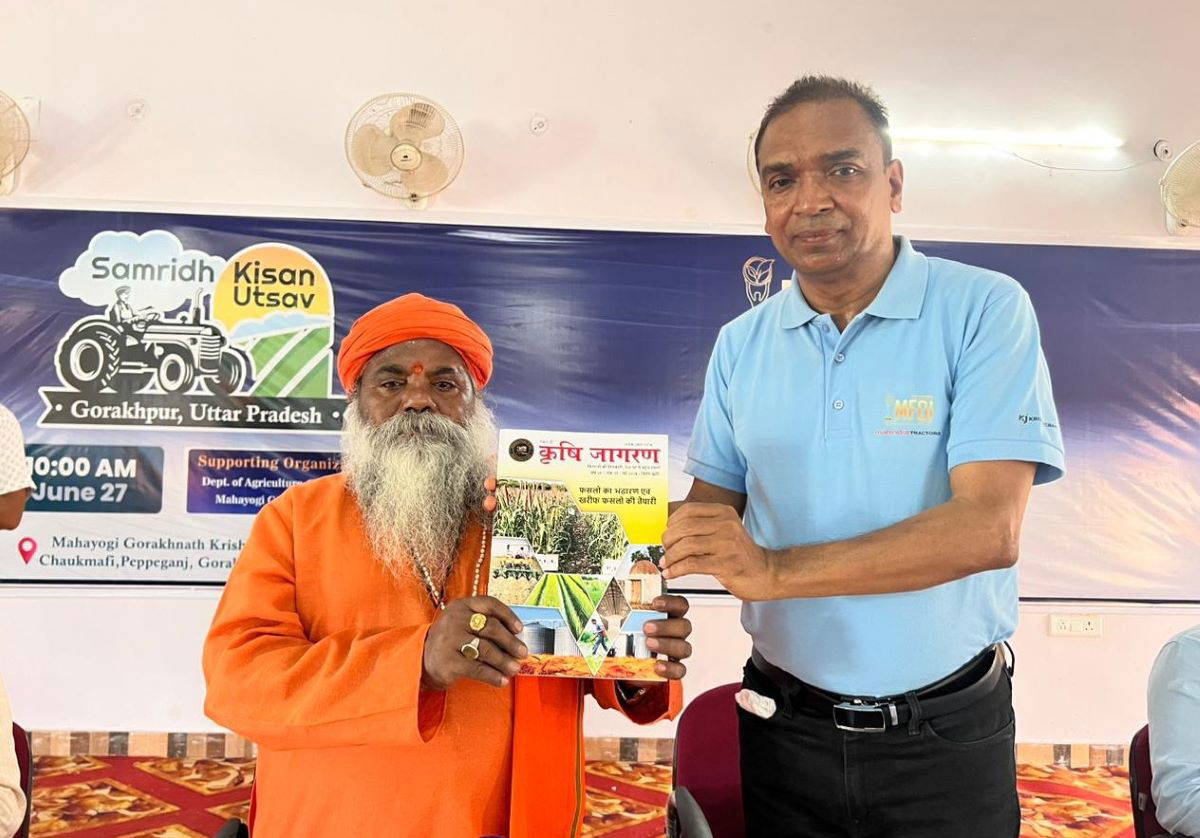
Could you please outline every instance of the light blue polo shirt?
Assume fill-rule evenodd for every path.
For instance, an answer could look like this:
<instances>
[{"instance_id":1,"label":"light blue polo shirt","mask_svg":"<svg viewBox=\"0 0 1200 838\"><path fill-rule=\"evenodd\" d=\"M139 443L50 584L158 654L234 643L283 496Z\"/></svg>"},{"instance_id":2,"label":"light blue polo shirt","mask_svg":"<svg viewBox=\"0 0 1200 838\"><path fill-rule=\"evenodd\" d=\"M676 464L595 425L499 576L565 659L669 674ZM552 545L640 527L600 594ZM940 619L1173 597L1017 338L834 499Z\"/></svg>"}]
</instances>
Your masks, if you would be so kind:
<instances>
[{"instance_id":1,"label":"light blue polo shirt","mask_svg":"<svg viewBox=\"0 0 1200 838\"><path fill-rule=\"evenodd\" d=\"M806 302L798 283L724 326L714 347L685 470L702 481L747 495L745 526L758 544L773 549L846 539L885 528L950 499L949 470L971 461L1014 460L1038 462L1035 483L1050 482L1064 473L1063 445L1037 323L1028 295L1015 280L998 273L917 253L905 238L898 238L898 257L876 299L840 333L829 315L816 313ZM765 658L810 684L845 695L883 696L918 688L952 672L990 645L1012 636L1018 617L1017 571L1013 568L984 572L924 590L883 595L787 599L743 604L742 623Z\"/></svg>"},{"instance_id":2,"label":"light blue polo shirt","mask_svg":"<svg viewBox=\"0 0 1200 838\"><path fill-rule=\"evenodd\" d=\"M1152 796L1157 809L1156 818L1163 827L1174 833L1200 837L1200 700L1200 626L1196 626L1172 638L1160 652L1151 671L1148 693L1148 719L1150 727L1150 749L1152 772Z\"/></svg>"}]
</instances>

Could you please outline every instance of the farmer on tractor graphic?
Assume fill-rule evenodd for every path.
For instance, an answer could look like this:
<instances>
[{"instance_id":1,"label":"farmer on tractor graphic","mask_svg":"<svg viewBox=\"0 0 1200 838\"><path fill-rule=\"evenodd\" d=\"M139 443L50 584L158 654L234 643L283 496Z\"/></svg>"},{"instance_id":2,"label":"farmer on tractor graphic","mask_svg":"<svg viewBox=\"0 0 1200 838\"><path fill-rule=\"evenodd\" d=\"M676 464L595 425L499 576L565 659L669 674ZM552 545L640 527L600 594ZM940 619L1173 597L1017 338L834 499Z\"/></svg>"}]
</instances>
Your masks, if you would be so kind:
<instances>
[{"instance_id":1,"label":"farmer on tractor graphic","mask_svg":"<svg viewBox=\"0 0 1200 838\"><path fill-rule=\"evenodd\" d=\"M239 391L246 384L252 369L248 356L240 349L230 346L222 329L205 317L201 289L194 295L189 311L169 320L150 306L135 310L130 301L131 291L127 285L116 289L116 299L103 314L79 320L59 344L57 366L63 382L82 392L93 394L108 388L125 395L136 393L153 383L166 394L186 394L199 379L213 394L229 394Z\"/></svg>"},{"instance_id":2,"label":"farmer on tractor graphic","mask_svg":"<svg viewBox=\"0 0 1200 838\"><path fill-rule=\"evenodd\" d=\"M126 285L116 288L116 301L106 309L106 315L109 321L115 325L121 326L123 330L132 337L134 343L138 342L138 336L131 333L144 331L147 323L160 319L161 314L148 306L136 311L130 303L131 287ZM125 341L129 343L130 337Z\"/></svg>"}]
</instances>

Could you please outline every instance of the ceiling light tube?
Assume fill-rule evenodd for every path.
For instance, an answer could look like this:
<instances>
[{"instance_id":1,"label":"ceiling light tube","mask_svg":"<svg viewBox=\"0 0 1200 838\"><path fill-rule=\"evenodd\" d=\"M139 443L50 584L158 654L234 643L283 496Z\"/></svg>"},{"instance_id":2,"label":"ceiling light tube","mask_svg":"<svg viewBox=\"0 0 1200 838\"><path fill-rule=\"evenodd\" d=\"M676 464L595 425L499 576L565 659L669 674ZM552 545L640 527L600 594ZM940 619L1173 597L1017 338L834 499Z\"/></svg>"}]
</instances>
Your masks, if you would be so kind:
<instances>
[{"instance_id":1,"label":"ceiling light tube","mask_svg":"<svg viewBox=\"0 0 1200 838\"><path fill-rule=\"evenodd\" d=\"M919 141L986 145L1003 147L1016 146L1052 146L1091 149L1115 149L1124 146L1123 140L1100 130L1088 129L1069 132L1044 131L1040 132L995 130L957 129L907 129L902 127L891 129L891 137L898 141Z\"/></svg>"}]
</instances>

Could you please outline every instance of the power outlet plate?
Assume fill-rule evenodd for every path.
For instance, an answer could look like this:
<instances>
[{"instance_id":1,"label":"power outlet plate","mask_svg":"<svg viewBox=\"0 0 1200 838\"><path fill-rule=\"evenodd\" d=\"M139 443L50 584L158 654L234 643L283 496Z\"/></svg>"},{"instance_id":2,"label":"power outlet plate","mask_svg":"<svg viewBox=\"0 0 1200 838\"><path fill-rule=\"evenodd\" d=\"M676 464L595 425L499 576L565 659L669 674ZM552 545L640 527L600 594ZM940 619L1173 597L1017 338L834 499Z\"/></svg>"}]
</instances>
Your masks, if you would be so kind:
<instances>
[{"instance_id":1,"label":"power outlet plate","mask_svg":"<svg viewBox=\"0 0 1200 838\"><path fill-rule=\"evenodd\" d=\"M1051 614L1049 618L1049 635L1054 636L1091 637L1103 637L1103 621L1100 616L1092 614Z\"/></svg>"}]
</instances>

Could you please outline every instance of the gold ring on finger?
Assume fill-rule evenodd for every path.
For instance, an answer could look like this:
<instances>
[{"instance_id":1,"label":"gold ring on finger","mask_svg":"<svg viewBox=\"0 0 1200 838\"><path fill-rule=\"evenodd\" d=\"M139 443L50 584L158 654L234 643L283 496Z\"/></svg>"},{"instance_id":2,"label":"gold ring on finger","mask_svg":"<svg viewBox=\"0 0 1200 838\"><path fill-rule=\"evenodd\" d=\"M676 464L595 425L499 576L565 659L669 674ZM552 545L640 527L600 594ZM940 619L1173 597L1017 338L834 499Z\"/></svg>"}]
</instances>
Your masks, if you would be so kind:
<instances>
[{"instance_id":1,"label":"gold ring on finger","mask_svg":"<svg viewBox=\"0 0 1200 838\"><path fill-rule=\"evenodd\" d=\"M485 614L476 612L472 614L469 620L469 628L472 632L477 634L483 630L487 623L487 617Z\"/></svg>"},{"instance_id":2,"label":"gold ring on finger","mask_svg":"<svg viewBox=\"0 0 1200 838\"><path fill-rule=\"evenodd\" d=\"M460 651L463 656L470 660L477 660L480 655L480 651L479 647L480 641L480 637L475 637L473 640L460 647Z\"/></svg>"}]
</instances>

